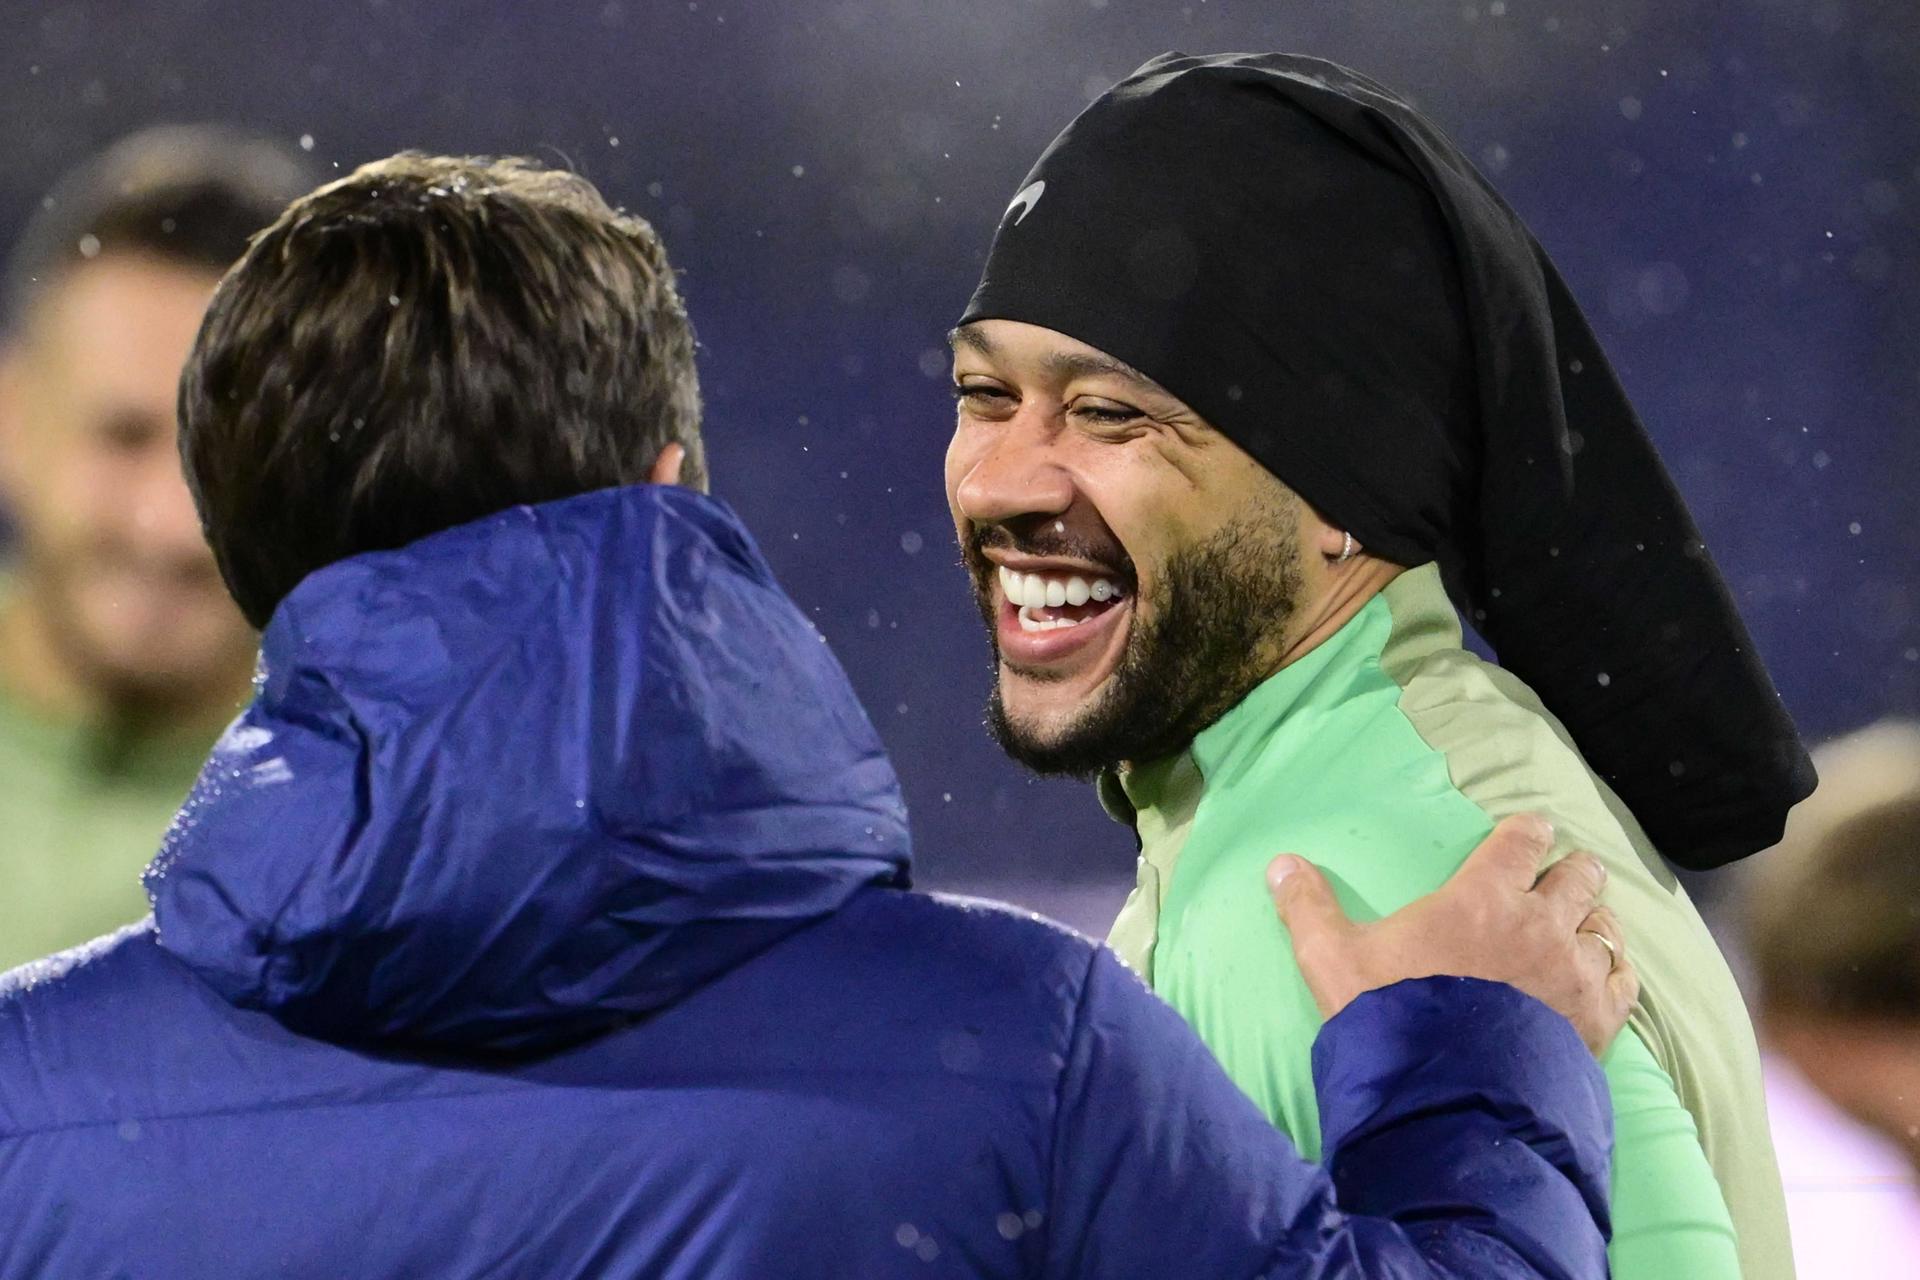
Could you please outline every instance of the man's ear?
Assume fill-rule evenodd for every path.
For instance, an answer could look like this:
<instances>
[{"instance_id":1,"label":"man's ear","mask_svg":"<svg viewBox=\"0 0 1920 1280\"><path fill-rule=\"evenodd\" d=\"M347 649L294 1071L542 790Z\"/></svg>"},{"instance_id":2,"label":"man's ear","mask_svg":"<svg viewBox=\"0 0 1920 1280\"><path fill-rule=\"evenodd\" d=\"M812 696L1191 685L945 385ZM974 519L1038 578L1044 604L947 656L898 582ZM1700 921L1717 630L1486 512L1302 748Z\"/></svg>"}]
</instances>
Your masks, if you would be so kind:
<instances>
[{"instance_id":1,"label":"man's ear","mask_svg":"<svg viewBox=\"0 0 1920 1280\"><path fill-rule=\"evenodd\" d=\"M1302 541L1329 561L1339 560L1346 546L1346 531L1329 520L1316 508L1302 499L1300 504Z\"/></svg>"},{"instance_id":2,"label":"man's ear","mask_svg":"<svg viewBox=\"0 0 1920 1280\"><path fill-rule=\"evenodd\" d=\"M649 471L648 482L653 484L676 485L681 484L681 476L686 454L685 446L673 442L662 449Z\"/></svg>"}]
</instances>

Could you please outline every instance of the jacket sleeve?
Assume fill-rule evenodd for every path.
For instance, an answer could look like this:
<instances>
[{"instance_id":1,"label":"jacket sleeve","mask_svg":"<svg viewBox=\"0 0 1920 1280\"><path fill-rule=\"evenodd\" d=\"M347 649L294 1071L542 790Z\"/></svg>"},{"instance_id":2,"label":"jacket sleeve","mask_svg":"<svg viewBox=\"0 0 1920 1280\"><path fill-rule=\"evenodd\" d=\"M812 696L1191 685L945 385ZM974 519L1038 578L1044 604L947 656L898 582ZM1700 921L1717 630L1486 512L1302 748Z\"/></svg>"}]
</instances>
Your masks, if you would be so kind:
<instances>
[{"instance_id":1,"label":"jacket sleeve","mask_svg":"<svg viewBox=\"0 0 1920 1280\"><path fill-rule=\"evenodd\" d=\"M1230 1280L1605 1280L1610 1116L1603 1077L1570 1025L1543 1005L1506 986L1465 979L1428 978L1365 994L1324 1027L1314 1049L1327 1151L1325 1166L1309 1163L1234 1085L1179 1016L1103 949L1097 953L1083 989L1056 1109L1045 1276L1130 1280L1177 1276Z\"/></svg>"},{"instance_id":2,"label":"jacket sleeve","mask_svg":"<svg viewBox=\"0 0 1920 1280\"><path fill-rule=\"evenodd\" d=\"M1740 1280L1742 1273L1736 1234L1722 1192L1700 1143L1693 1117L1680 1101L1672 1081L1631 1026L1611 1047L1604 1064L1612 1095L1616 1137L1613 1188L1613 1212L1616 1229L1610 1254L1616 1276L1626 1280Z\"/></svg>"}]
</instances>

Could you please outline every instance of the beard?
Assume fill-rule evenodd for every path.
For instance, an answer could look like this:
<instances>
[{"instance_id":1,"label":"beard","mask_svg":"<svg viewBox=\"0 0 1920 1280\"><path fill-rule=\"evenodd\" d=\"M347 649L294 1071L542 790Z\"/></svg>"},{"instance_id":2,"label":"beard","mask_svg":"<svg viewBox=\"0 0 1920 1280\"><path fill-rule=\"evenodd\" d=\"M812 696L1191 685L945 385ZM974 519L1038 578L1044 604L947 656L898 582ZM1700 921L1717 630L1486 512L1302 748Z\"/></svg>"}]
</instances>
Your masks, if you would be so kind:
<instances>
[{"instance_id":1,"label":"beard","mask_svg":"<svg viewBox=\"0 0 1920 1280\"><path fill-rule=\"evenodd\" d=\"M1103 688L1066 728L1044 737L1008 714L997 675L986 712L989 732L1007 754L1038 774L1090 778L1126 762L1148 762L1175 753L1271 675L1282 651L1282 636L1304 590L1293 510L1262 509L1169 557L1150 597L1136 598L1132 625L1121 660ZM992 635L995 613L986 572L975 569L976 591Z\"/></svg>"},{"instance_id":2,"label":"beard","mask_svg":"<svg viewBox=\"0 0 1920 1280\"><path fill-rule=\"evenodd\" d=\"M9 605L32 610L37 623L75 678L93 693L110 719L134 723L163 722L227 711L243 695L258 639L233 606L210 559L162 558L104 540L47 555L17 581L20 590ZM124 608L126 597L113 588L133 574L144 583ZM164 626L142 617L156 613L166 620Z\"/></svg>"}]
</instances>

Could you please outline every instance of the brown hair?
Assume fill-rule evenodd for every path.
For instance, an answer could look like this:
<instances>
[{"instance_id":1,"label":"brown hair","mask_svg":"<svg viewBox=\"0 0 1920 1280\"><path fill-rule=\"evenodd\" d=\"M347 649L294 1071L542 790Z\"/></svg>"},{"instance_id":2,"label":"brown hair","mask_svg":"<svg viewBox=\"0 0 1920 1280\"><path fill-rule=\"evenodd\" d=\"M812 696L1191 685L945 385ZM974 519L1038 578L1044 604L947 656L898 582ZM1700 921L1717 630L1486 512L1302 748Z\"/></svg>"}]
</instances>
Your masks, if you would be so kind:
<instances>
[{"instance_id":1,"label":"brown hair","mask_svg":"<svg viewBox=\"0 0 1920 1280\"><path fill-rule=\"evenodd\" d=\"M1898 798L1878 801L1829 828L1804 848L1779 852L1792 861L1768 868L1748 899L1748 940L1766 1008L1803 1014L1920 1023L1920 789L1911 788Z\"/></svg>"},{"instance_id":2,"label":"brown hair","mask_svg":"<svg viewBox=\"0 0 1920 1280\"><path fill-rule=\"evenodd\" d=\"M136 254L221 274L241 256L251 236L276 218L288 202L312 186L313 176L300 156L278 143L214 126L162 126L131 134L63 177L45 198L6 259L4 302L9 326L18 326L35 299L67 271L103 255Z\"/></svg>"},{"instance_id":3,"label":"brown hair","mask_svg":"<svg viewBox=\"0 0 1920 1280\"><path fill-rule=\"evenodd\" d=\"M182 380L181 441L188 479L225 581L248 618L258 627L306 574L344 557L399 545L506 508L642 481L662 449L677 441L688 450L682 482L704 488L694 337L661 242L646 221L611 208L585 179L526 160L440 157L408 152L373 163L298 200L261 234L218 289Z\"/></svg>"}]
</instances>

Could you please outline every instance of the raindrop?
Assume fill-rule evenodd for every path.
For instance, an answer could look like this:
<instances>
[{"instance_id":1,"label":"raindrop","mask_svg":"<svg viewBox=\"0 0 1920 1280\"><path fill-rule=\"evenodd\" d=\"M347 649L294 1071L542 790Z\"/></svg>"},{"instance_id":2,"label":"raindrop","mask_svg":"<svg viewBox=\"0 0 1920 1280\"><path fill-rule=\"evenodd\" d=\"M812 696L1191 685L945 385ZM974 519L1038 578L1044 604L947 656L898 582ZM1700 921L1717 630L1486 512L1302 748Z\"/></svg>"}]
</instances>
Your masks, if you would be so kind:
<instances>
[{"instance_id":1,"label":"raindrop","mask_svg":"<svg viewBox=\"0 0 1920 1280\"><path fill-rule=\"evenodd\" d=\"M871 294L872 282L868 274L855 265L842 265L835 270L832 280L833 293L842 302L852 304L862 302Z\"/></svg>"},{"instance_id":2,"label":"raindrop","mask_svg":"<svg viewBox=\"0 0 1920 1280\"><path fill-rule=\"evenodd\" d=\"M1641 304L1653 315L1672 315L1683 307L1690 293L1689 281L1683 271L1674 262L1655 262L1637 274L1635 292Z\"/></svg>"},{"instance_id":3,"label":"raindrop","mask_svg":"<svg viewBox=\"0 0 1920 1280\"><path fill-rule=\"evenodd\" d=\"M313 151L315 144L315 139L313 135L309 134L302 134L298 141L300 148L304 151L309 152Z\"/></svg>"},{"instance_id":4,"label":"raindrop","mask_svg":"<svg viewBox=\"0 0 1920 1280\"><path fill-rule=\"evenodd\" d=\"M909 555L916 555L922 550L924 543L922 535L915 531L909 530L901 535L900 544L903 551Z\"/></svg>"}]
</instances>

